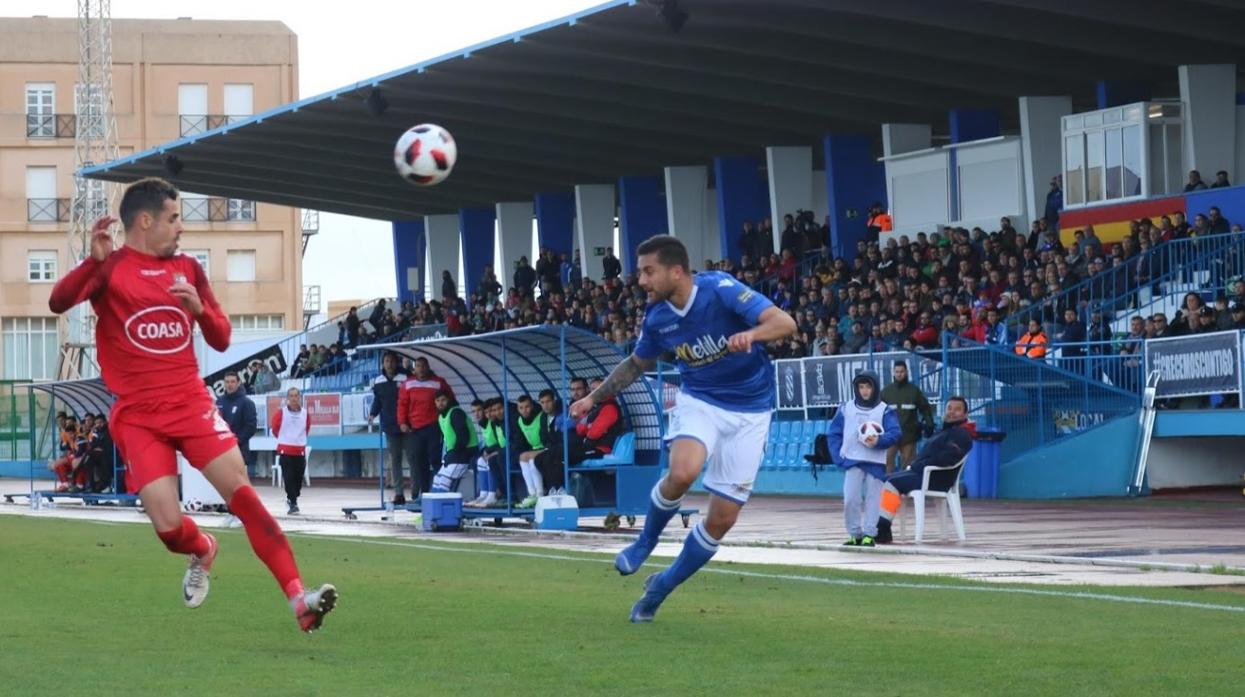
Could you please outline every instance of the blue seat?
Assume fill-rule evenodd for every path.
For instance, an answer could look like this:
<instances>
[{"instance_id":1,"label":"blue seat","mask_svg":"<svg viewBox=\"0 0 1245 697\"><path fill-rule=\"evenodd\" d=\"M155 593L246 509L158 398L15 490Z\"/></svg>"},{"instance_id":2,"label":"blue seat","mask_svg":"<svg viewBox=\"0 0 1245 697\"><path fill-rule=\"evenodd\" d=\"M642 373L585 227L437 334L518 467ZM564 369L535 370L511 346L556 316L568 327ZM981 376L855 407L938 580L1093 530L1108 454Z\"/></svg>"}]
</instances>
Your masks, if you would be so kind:
<instances>
[{"instance_id":1,"label":"blue seat","mask_svg":"<svg viewBox=\"0 0 1245 697\"><path fill-rule=\"evenodd\" d=\"M790 421L780 422L780 443L790 443L795 437L795 429L798 425L798 422Z\"/></svg>"},{"instance_id":2,"label":"blue seat","mask_svg":"<svg viewBox=\"0 0 1245 697\"><path fill-rule=\"evenodd\" d=\"M583 468L596 467L605 467L628 466L635 464L635 433L629 432L618 437L611 452L603 457L584 461L578 466Z\"/></svg>"}]
</instances>

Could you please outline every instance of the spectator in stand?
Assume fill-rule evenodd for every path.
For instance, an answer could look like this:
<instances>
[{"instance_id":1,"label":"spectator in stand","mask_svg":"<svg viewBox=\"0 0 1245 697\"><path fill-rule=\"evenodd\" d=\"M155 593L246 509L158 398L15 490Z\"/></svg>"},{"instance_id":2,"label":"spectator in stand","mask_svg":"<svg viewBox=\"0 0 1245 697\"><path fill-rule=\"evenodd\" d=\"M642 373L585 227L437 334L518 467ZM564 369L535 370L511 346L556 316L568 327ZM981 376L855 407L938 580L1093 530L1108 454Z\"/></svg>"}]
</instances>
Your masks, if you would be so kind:
<instances>
[{"instance_id":1,"label":"spectator in stand","mask_svg":"<svg viewBox=\"0 0 1245 697\"><path fill-rule=\"evenodd\" d=\"M780 248L783 252L784 258L789 250L796 259L803 258L805 237L796 229L794 216L790 214L786 214L783 219L784 227L780 237Z\"/></svg>"},{"instance_id":2,"label":"spectator in stand","mask_svg":"<svg viewBox=\"0 0 1245 697\"><path fill-rule=\"evenodd\" d=\"M1039 321L1035 319L1030 319L1028 325L1028 331L1020 337L1015 346L1015 354L1038 360L1044 360L1047 352L1048 340Z\"/></svg>"},{"instance_id":3,"label":"spectator in stand","mask_svg":"<svg viewBox=\"0 0 1245 697\"><path fill-rule=\"evenodd\" d=\"M1216 311L1211 307L1204 305L1199 309L1197 316L1197 322L1193 329L1192 333L1197 334L1208 333L1218 331Z\"/></svg>"},{"instance_id":4,"label":"spectator in stand","mask_svg":"<svg viewBox=\"0 0 1245 697\"><path fill-rule=\"evenodd\" d=\"M1184 187L1183 191L1186 193L1199 190L1203 190L1207 188L1207 185L1202 180L1198 170L1190 170L1188 177L1188 182Z\"/></svg>"},{"instance_id":5,"label":"spectator in stand","mask_svg":"<svg viewBox=\"0 0 1245 697\"><path fill-rule=\"evenodd\" d=\"M910 338L915 345L920 348L931 348L939 344L939 328L933 324L931 313L926 311L920 313L917 326L910 336Z\"/></svg>"},{"instance_id":6,"label":"spectator in stand","mask_svg":"<svg viewBox=\"0 0 1245 697\"><path fill-rule=\"evenodd\" d=\"M1220 169L1216 174L1216 180L1208 187L1212 189L1217 188L1225 188L1231 186L1228 176L1228 172Z\"/></svg>"},{"instance_id":7,"label":"spectator in stand","mask_svg":"<svg viewBox=\"0 0 1245 697\"><path fill-rule=\"evenodd\" d=\"M400 385L397 411L400 430L408 435L406 447L412 470L412 500L430 489L435 466L440 465L442 440L435 403L436 392L445 392L451 399L455 396L448 383L432 371L426 357L418 357L413 364L413 374ZM395 504L405 504L404 492L399 488L394 499Z\"/></svg>"},{"instance_id":8,"label":"spectator in stand","mask_svg":"<svg viewBox=\"0 0 1245 697\"><path fill-rule=\"evenodd\" d=\"M893 223L891 217L883 205L879 202L875 202L868 208L868 216L866 222L867 240L876 243L880 238L880 233L893 230Z\"/></svg>"},{"instance_id":9,"label":"spectator in stand","mask_svg":"<svg viewBox=\"0 0 1245 697\"><path fill-rule=\"evenodd\" d=\"M266 361L256 361L257 365L254 381L255 394L265 394L279 390L281 386L280 380L271 369Z\"/></svg>"},{"instance_id":10,"label":"spectator in stand","mask_svg":"<svg viewBox=\"0 0 1245 697\"><path fill-rule=\"evenodd\" d=\"M346 323L347 341L342 345L352 348L358 346L361 327L361 321L357 313L357 306L350 307L345 321Z\"/></svg>"},{"instance_id":11,"label":"spectator in stand","mask_svg":"<svg viewBox=\"0 0 1245 697\"><path fill-rule=\"evenodd\" d=\"M257 431L257 415L255 405L243 389L239 375L233 371L227 371L224 377L225 392L217 400L218 411L237 439L239 448L246 466L248 478L256 475L255 455L250 448L250 441Z\"/></svg>"},{"instance_id":12,"label":"spectator in stand","mask_svg":"<svg viewBox=\"0 0 1245 697\"><path fill-rule=\"evenodd\" d=\"M1047 194L1044 208L1044 212L1042 220L1048 229L1053 230L1059 230L1059 220L1063 205L1063 194L1061 186L1061 175L1057 175L1051 179L1050 188Z\"/></svg>"},{"instance_id":13,"label":"spectator in stand","mask_svg":"<svg viewBox=\"0 0 1245 697\"><path fill-rule=\"evenodd\" d=\"M517 289L522 296L532 296L537 282L537 275L536 271L530 264L527 256L521 256L519 260L515 263L515 270L513 276L513 287Z\"/></svg>"},{"instance_id":14,"label":"spectator in stand","mask_svg":"<svg viewBox=\"0 0 1245 697\"><path fill-rule=\"evenodd\" d=\"M389 487L397 490L394 501L398 505L397 497L402 496L405 489L403 458L408 460L412 469L412 480L414 481L414 464L408 444L410 437L401 427L398 410L400 391L408 376L399 370L397 354L386 352L382 358L382 372L372 383L373 400L367 419L369 431L375 418L380 417L380 428L386 442L390 465Z\"/></svg>"},{"instance_id":15,"label":"spectator in stand","mask_svg":"<svg viewBox=\"0 0 1245 697\"><path fill-rule=\"evenodd\" d=\"M1170 336L1180 336L1194 333L1199 325L1197 318L1201 310L1204 306L1204 302L1199 294L1195 292L1188 292L1184 297L1181 308L1177 310L1175 319L1171 322L1170 331Z\"/></svg>"},{"instance_id":16,"label":"spectator in stand","mask_svg":"<svg viewBox=\"0 0 1245 697\"><path fill-rule=\"evenodd\" d=\"M1218 234L1225 234L1231 231L1230 221L1222 216L1220 209L1216 206L1211 206L1208 211L1209 215L1209 229L1211 233Z\"/></svg>"},{"instance_id":17,"label":"spectator in stand","mask_svg":"<svg viewBox=\"0 0 1245 697\"><path fill-rule=\"evenodd\" d=\"M563 286L571 292L575 292L579 289L583 282L582 264L579 250L575 249L573 255L573 260L568 262L565 254L561 255L562 264L561 262L560 275Z\"/></svg>"},{"instance_id":18,"label":"spectator in stand","mask_svg":"<svg viewBox=\"0 0 1245 697\"><path fill-rule=\"evenodd\" d=\"M484 272L478 286L478 295L487 302L491 302L496 300L501 297L503 289L497 279L492 266L490 265L485 267Z\"/></svg>"},{"instance_id":19,"label":"spectator in stand","mask_svg":"<svg viewBox=\"0 0 1245 697\"><path fill-rule=\"evenodd\" d=\"M612 247L607 247L605 256L602 260L603 273L602 277L604 281L611 281L620 277L622 272L622 266L618 258L614 254Z\"/></svg>"},{"instance_id":20,"label":"spectator in stand","mask_svg":"<svg viewBox=\"0 0 1245 697\"><path fill-rule=\"evenodd\" d=\"M305 453L310 426L310 419L303 407L300 389L291 387L287 392L285 403L271 417L271 431L276 437L276 457L280 459L285 491L287 495L288 515L299 514L298 502L307 465Z\"/></svg>"},{"instance_id":21,"label":"spectator in stand","mask_svg":"<svg viewBox=\"0 0 1245 697\"><path fill-rule=\"evenodd\" d=\"M457 285L449 270L443 270L441 280L441 292L440 294L442 298L456 298L458 293ZM481 286L484 286L482 281Z\"/></svg>"},{"instance_id":22,"label":"spectator in stand","mask_svg":"<svg viewBox=\"0 0 1245 697\"><path fill-rule=\"evenodd\" d=\"M1230 311L1231 323L1230 328L1235 329L1245 329L1245 303L1239 302L1234 302L1231 306Z\"/></svg>"},{"instance_id":23,"label":"spectator in stand","mask_svg":"<svg viewBox=\"0 0 1245 697\"><path fill-rule=\"evenodd\" d=\"M306 344L302 344L297 355L292 363L289 373L291 378L297 378L302 377L313 370L310 364L310 360L311 354Z\"/></svg>"},{"instance_id":24,"label":"spectator in stand","mask_svg":"<svg viewBox=\"0 0 1245 697\"><path fill-rule=\"evenodd\" d=\"M1062 329L1057 338L1058 343L1061 344L1061 356L1063 360L1063 367L1068 371L1085 374L1086 370L1084 363L1086 352L1084 343L1087 339L1087 330L1085 324L1081 322L1075 309L1069 307L1064 310Z\"/></svg>"}]
</instances>

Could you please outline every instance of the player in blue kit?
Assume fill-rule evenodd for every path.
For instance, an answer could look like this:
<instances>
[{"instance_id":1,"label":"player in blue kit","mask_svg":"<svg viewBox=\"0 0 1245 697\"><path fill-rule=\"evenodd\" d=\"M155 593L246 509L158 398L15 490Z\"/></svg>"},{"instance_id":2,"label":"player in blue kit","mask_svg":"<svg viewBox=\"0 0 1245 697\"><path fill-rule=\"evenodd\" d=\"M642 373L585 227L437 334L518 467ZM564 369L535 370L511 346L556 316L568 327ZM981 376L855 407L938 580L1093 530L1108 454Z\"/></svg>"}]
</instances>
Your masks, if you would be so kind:
<instances>
[{"instance_id":1,"label":"player in blue kit","mask_svg":"<svg viewBox=\"0 0 1245 697\"><path fill-rule=\"evenodd\" d=\"M650 622L666 596L711 559L724 535L731 529L750 493L763 456L774 398L774 370L761 344L788 336L796 331L796 321L763 296L721 271L691 274L687 250L675 236L657 235L638 246L639 285L647 291L649 303L636 348L595 391L571 406L571 416L578 419L653 368L661 355L673 355L683 381L665 438L669 445L669 472L653 489L644 527L636 541L616 555L615 566L623 576L636 572L652 552L663 529L678 510L686 492L709 462L703 485L712 495L707 517L693 527L673 565L645 580L645 593L632 609L631 622Z\"/></svg>"}]
</instances>

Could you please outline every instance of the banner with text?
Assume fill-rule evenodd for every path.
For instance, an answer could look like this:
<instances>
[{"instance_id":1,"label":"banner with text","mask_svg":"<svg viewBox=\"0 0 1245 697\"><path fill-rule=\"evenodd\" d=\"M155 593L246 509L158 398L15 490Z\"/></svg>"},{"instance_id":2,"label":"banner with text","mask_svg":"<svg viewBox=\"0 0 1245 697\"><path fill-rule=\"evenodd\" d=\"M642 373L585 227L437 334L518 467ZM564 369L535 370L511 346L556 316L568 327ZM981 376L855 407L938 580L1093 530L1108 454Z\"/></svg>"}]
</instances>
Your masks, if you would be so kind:
<instances>
[{"instance_id":1,"label":"banner with text","mask_svg":"<svg viewBox=\"0 0 1245 697\"><path fill-rule=\"evenodd\" d=\"M1236 330L1169 338L1153 339L1146 342L1146 374L1157 370L1160 376L1156 396L1160 398L1233 393L1239 393L1241 389L1241 336Z\"/></svg>"},{"instance_id":2,"label":"banner with text","mask_svg":"<svg viewBox=\"0 0 1245 697\"><path fill-rule=\"evenodd\" d=\"M780 360L775 361L777 389L776 406L779 410L836 407L851 398L851 382L861 371L871 371L877 374L881 388L892 382L893 367L897 361L905 361L911 377L931 402L938 402L943 372L941 362L905 352L886 352Z\"/></svg>"},{"instance_id":3,"label":"banner with text","mask_svg":"<svg viewBox=\"0 0 1245 697\"><path fill-rule=\"evenodd\" d=\"M269 347L232 364L205 377L204 381L216 396L224 395L224 377L227 372L237 372L242 382L246 383L251 371L250 364L254 361L265 362L275 375L281 376L288 368L280 344Z\"/></svg>"}]
</instances>

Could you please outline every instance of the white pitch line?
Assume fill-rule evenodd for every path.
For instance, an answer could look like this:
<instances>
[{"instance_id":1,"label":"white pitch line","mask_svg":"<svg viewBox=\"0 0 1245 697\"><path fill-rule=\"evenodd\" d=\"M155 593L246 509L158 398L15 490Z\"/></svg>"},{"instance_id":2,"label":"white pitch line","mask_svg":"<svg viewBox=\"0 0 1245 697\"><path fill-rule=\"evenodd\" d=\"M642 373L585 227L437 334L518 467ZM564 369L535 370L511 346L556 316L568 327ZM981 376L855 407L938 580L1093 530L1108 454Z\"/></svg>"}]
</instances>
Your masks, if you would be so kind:
<instances>
[{"instance_id":1,"label":"white pitch line","mask_svg":"<svg viewBox=\"0 0 1245 697\"><path fill-rule=\"evenodd\" d=\"M889 581L868 581L793 574L778 574L719 568L705 566L700 572L775 580L781 580L839 586L905 589L912 590L949 590L1022 595L1115 602L1121 603L1197 609L1245 614L1245 606L1225 605L1198 602L1148 598L1092 592L1078 592L1032 589L1001 586L942 584ZM349 538L302 533L286 533L309 538L377 545L403 547L430 551L530 558L534 559L612 564L610 559L532 552L505 550L462 548L377 539ZM647 568L664 568L662 564L646 563Z\"/></svg>"}]
</instances>

